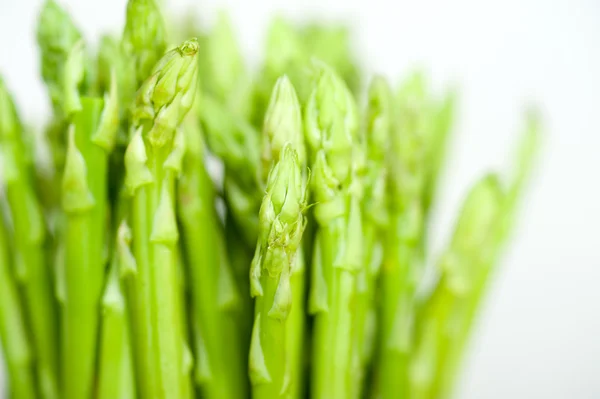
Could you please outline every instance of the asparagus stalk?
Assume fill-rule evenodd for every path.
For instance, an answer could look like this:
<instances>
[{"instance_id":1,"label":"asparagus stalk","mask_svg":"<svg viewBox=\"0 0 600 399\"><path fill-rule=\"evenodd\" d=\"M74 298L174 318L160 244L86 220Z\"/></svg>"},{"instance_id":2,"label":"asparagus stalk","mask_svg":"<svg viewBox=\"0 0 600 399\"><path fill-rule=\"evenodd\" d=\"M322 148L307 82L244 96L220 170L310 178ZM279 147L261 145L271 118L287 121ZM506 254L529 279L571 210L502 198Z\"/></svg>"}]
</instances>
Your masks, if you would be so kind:
<instances>
[{"instance_id":1,"label":"asparagus stalk","mask_svg":"<svg viewBox=\"0 0 600 399\"><path fill-rule=\"evenodd\" d=\"M166 53L154 68L152 73L139 90L132 118L135 131L125 154L126 177L124 182L132 197L131 207L133 239L133 252L136 260L137 272L130 281L129 294L132 315L136 365L139 369L139 386L141 395L146 398L182 398L188 386L184 376L184 359L185 335L179 319L182 310L178 308L180 297L176 255L178 236L174 205L174 179L181 169L181 161L184 151L184 139L181 132L176 133L176 129L192 106L197 86L197 60L198 42L193 38Z\"/></svg>"},{"instance_id":2,"label":"asparagus stalk","mask_svg":"<svg viewBox=\"0 0 600 399\"><path fill-rule=\"evenodd\" d=\"M196 363L196 379L205 397L225 398L244 398L248 396L247 388L248 384L244 360L247 356L242 351L238 314L241 300L228 259L224 238L224 232L214 208L216 196L212 181L205 168L205 150L200 130L190 122L184 126L186 146L181 179L178 188L178 211L182 232L193 305L191 316L194 326L194 334L198 336L195 350L201 361Z\"/></svg>"},{"instance_id":3,"label":"asparagus stalk","mask_svg":"<svg viewBox=\"0 0 600 399\"><path fill-rule=\"evenodd\" d=\"M240 313L241 329L240 333L243 338L243 353L248 353L253 314L248 276L252 255L251 246L255 246L258 233L258 213L262 191L259 176L259 163L260 151L258 134L251 124L241 117L229 112L226 106L207 94L203 96L201 118L207 144L211 151L223 161L225 172L223 180L224 196L227 207L225 226L227 251L241 299Z\"/></svg>"},{"instance_id":4,"label":"asparagus stalk","mask_svg":"<svg viewBox=\"0 0 600 399\"><path fill-rule=\"evenodd\" d=\"M261 164L263 180L267 185L268 173L274 165L278 162L287 143L296 151L298 162L302 172L302 186L306 186L306 152L302 127L302 119L299 101L294 88L288 77L284 75L276 81L264 121L261 156ZM305 268L303 250L299 248L290 270L291 308L286 322L285 353L287 362L288 396L292 398L301 398L303 388L305 336L306 323L305 318Z\"/></svg>"},{"instance_id":5,"label":"asparagus stalk","mask_svg":"<svg viewBox=\"0 0 600 399\"><path fill-rule=\"evenodd\" d=\"M28 323L32 333L32 343L36 354L35 363L38 377L37 386L43 398L58 398L58 349L56 301L53 295L51 272L49 266L45 261L45 227L40 205L36 196L33 178L27 159L22 127L18 119L14 104L2 80L0 80L0 140L4 162L3 170L7 201L14 228L16 276L23 290Z\"/></svg>"},{"instance_id":6,"label":"asparagus stalk","mask_svg":"<svg viewBox=\"0 0 600 399\"><path fill-rule=\"evenodd\" d=\"M73 94L73 109L79 109L72 117L73 122L69 130L69 138L62 187L62 207L66 217L64 227L64 247L63 286L62 354L63 398L90 398L94 390L98 344L99 309L104 283L104 272L106 264L107 190L108 157L113 147L118 127L118 94L114 80L110 91L105 99L89 97L78 98L78 94ZM65 72L72 75L68 80L76 88L82 73L82 46L76 45L70 54Z\"/></svg>"},{"instance_id":7,"label":"asparagus stalk","mask_svg":"<svg viewBox=\"0 0 600 399\"><path fill-rule=\"evenodd\" d=\"M255 243L258 232L258 222L257 211L260 206L260 183L258 175L260 152L258 134L250 124L242 119L231 115L223 105L207 94L203 98L201 119L206 135L207 144L212 152L223 160L225 167L225 179L224 184L226 200L235 221L243 231L241 233L247 244Z\"/></svg>"},{"instance_id":8,"label":"asparagus stalk","mask_svg":"<svg viewBox=\"0 0 600 399\"><path fill-rule=\"evenodd\" d=\"M448 249L440 261L441 278L437 286L425 304L419 331L419 340L411 363L411 395L416 398L445 398L451 395L463 354L477 313L491 275L513 223L517 204L532 167L535 152L539 145L539 123L535 115L530 115L517 153L516 168L506 191L502 189L496 176L487 176L474 186L463 205L454 235Z\"/></svg>"},{"instance_id":9,"label":"asparagus stalk","mask_svg":"<svg viewBox=\"0 0 600 399\"><path fill-rule=\"evenodd\" d=\"M208 146L213 153L222 159L225 167L224 190L231 218L228 217L227 224L233 222L250 250L254 249L258 233L258 214L263 192L258 174L259 151L259 133L252 125L249 119L253 111L253 84L244 66L238 45L235 40L231 24L225 13L220 13L214 31L206 38L206 69L202 81L205 91L200 115ZM248 259L240 275L243 280L244 285L248 285Z\"/></svg>"},{"instance_id":10,"label":"asparagus stalk","mask_svg":"<svg viewBox=\"0 0 600 399\"><path fill-rule=\"evenodd\" d=\"M488 243L477 246L473 245L470 256L475 259L473 263L479 268L474 274L471 290L467 290L466 303L456 318L452 322L457 324L456 335L452 336L447 348L447 355L441 359L441 370L438 375L436 389L437 397L449 397L452 393L462 357L487 288L507 239L512 230L517 209L525 184L530 176L540 141L540 124L537 114L533 112L528 115L524 132L516 151L515 169L499 205L498 218L492 226ZM454 272L448 271L449 276ZM466 258L466 262L472 258Z\"/></svg>"},{"instance_id":11,"label":"asparagus stalk","mask_svg":"<svg viewBox=\"0 0 600 399\"><path fill-rule=\"evenodd\" d=\"M37 32L37 41L41 51L41 72L48 91L54 113L54 119L48 127L47 134L57 182L60 182L60 175L63 171L66 151L66 127L69 122L69 112L66 108L67 103L64 88L65 72L68 56L72 49L82 38L81 34L67 13L53 0L46 0L40 13Z\"/></svg>"},{"instance_id":12,"label":"asparagus stalk","mask_svg":"<svg viewBox=\"0 0 600 399\"><path fill-rule=\"evenodd\" d=\"M496 175L488 175L482 179L472 188L463 205L451 243L440 261L442 276L434 292L425 306L420 327L412 362L410 378L411 388L411 397L420 398L431 398L446 397L447 393L442 396L443 388L449 373L448 362L460 340L459 336L463 335L464 321L468 311L469 303L481 280L484 267L490 260L490 256L495 252L493 247L504 196Z\"/></svg>"},{"instance_id":13,"label":"asparagus stalk","mask_svg":"<svg viewBox=\"0 0 600 399\"><path fill-rule=\"evenodd\" d=\"M312 189L315 196L315 218L319 226L315 241L315 252L313 258L312 284L309 303L311 313L315 313L312 374L312 398L350 398L352 382L350 373L352 342L350 331L353 325L356 274L363 265L361 213L360 205L362 194L361 181L355 176L360 168L361 150L357 143L357 110L350 92L341 79L330 68L323 65L319 69L318 81L308 101L305 117L306 138L314 155Z\"/></svg>"},{"instance_id":14,"label":"asparagus stalk","mask_svg":"<svg viewBox=\"0 0 600 399\"><path fill-rule=\"evenodd\" d=\"M415 315L415 298L417 286L422 274L422 257L424 242L424 232L428 214L424 202L425 188L428 182L430 161L429 156L434 139L432 125L434 120L425 91L425 83L422 75L416 73L401 87L397 100L399 109L391 137L391 151L389 159L390 175L390 224L384 264L381 272L382 295L380 351L378 365L378 388L382 398L405 398L408 394L408 369L413 337L413 327Z\"/></svg>"},{"instance_id":15,"label":"asparagus stalk","mask_svg":"<svg viewBox=\"0 0 600 399\"><path fill-rule=\"evenodd\" d=\"M0 340L8 374L8 388L11 393L7 397L13 398L32 399L38 398L38 385L34 375L33 349L29 341L24 309L20 300L17 283L10 266L9 243L3 217L0 226L0 304ZM0 120L5 121L4 116Z\"/></svg>"},{"instance_id":16,"label":"asparagus stalk","mask_svg":"<svg viewBox=\"0 0 600 399\"><path fill-rule=\"evenodd\" d=\"M289 346L286 342L289 336L285 330L293 326L288 323L290 310L292 303L292 289L290 280L305 224L302 212L305 206L305 197L306 191L297 154L292 144L287 144L282 150L279 160L271 170L268 180L266 194L260 209L260 234L250 273L251 295L256 298L255 315L250 352L249 366L253 397L258 398L277 398L290 397L291 378L290 371L291 354L288 350Z\"/></svg>"},{"instance_id":17,"label":"asparagus stalk","mask_svg":"<svg viewBox=\"0 0 600 399\"><path fill-rule=\"evenodd\" d=\"M357 276L356 323L354 328L355 334L355 347L354 351L356 372L353 382L355 387L353 397L361 397L368 366L371 361L375 344L376 318L376 285L383 258L385 240L389 215L388 214L387 181L388 177L387 160L387 146L390 136L392 114L391 103L391 93L387 82L381 77L374 77L369 90L365 125L367 157L365 183L365 197L363 202L364 232L364 249L365 267L360 270Z\"/></svg>"},{"instance_id":18,"label":"asparagus stalk","mask_svg":"<svg viewBox=\"0 0 600 399\"><path fill-rule=\"evenodd\" d=\"M97 398L102 399L136 399L136 390L134 376L131 340L128 321L128 311L125 300L121 278L130 273L135 273L135 260L129 249L131 238L131 231L124 220L117 229L109 273L102 301L102 315L101 338L99 357L99 364Z\"/></svg>"}]
</instances>

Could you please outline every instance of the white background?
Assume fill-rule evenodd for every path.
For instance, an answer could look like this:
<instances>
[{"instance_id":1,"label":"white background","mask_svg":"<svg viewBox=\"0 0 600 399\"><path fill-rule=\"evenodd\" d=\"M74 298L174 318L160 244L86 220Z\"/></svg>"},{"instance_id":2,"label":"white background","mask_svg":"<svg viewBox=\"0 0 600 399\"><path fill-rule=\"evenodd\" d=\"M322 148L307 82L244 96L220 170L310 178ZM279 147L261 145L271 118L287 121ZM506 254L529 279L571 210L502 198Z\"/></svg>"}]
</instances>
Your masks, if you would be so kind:
<instances>
[{"instance_id":1,"label":"white background","mask_svg":"<svg viewBox=\"0 0 600 399\"><path fill-rule=\"evenodd\" d=\"M277 11L298 20L311 16L347 21L354 26L358 52L370 71L380 71L395 80L417 65L427 68L437 89L451 83L460 86L461 104L433 241L438 249L449 232L457 208L468 185L489 168L508 169L508 155L518 133L524 107L531 102L538 104L544 113L546 140L534 182L523 206L518 231L493 286L473 344L456 397L469 399L540 398L600 398L600 233L600 115L600 3L596 0L415 1L393 0L352 0L256 1L195 1L204 20L211 21L217 8L228 9L236 25L244 50L255 60L261 53L266 21ZM0 72L14 91L23 114L30 123L41 125L48 113L47 98L40 81L34 29L41 2L0 0ZM63 0L92 44L105 29L120 30L124 19L125 0ZM183 12L191 1L167 1L172 12Z\"/></svg>"}]
</instances>

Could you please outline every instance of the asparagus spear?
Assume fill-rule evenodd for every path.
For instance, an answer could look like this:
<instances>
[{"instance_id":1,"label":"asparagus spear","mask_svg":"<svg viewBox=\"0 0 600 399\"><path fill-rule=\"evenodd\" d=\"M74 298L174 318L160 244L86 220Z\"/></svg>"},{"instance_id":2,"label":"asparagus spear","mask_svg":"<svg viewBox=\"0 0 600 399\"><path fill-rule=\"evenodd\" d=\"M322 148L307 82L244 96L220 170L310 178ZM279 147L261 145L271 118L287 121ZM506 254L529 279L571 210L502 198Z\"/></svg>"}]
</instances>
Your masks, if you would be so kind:
<instances>
[{"instance_id":1,"label":"asparagus spear","mask_svg":"<svg viewBox=\"0 0 600 399\"><path fill-rule=\"evenodd\" d=\"M37 355L35 362L38 379L38 388L43 398L56 398L58 394L58 342L56 316L56 303L52 290L52 280L49 266L45 261L45 227L40 205L36 196L33 178L27 161L22 127L18 119L14 104L4 84L0 78L0 140L4 162L3 170L7 201L14 228L16 276L23 289L28 322L32 333L32 343Z\"/></svg>"},{"instance_id":2,"label":"asparagus spear","mask_svg":"<svg viewBox=\"0 0 600 399\"><path fill-rule=\"evenodd\" d=\"M489 282L514 224L518 204L523 192L524 187L531 173L540 142L540 124L538 116L535 112L530 112L527 117L525 129L520 142L516 150L515 169L509 181L500 205L499 218L493 227L492 235L488 245L483 245L478 248L473 247L472 256L479 257L480 271L475 275L473 291L468 296L466 309L458 321L457 334L448 345L448 357L442 360L442 372L438 378L437 393L438 397L447 397L451 395L464 351L472 330L475 319L480 308Z\"/></svg>"},{"instance_id":3,"label":"asparagus spear","mask_svg":"<svg viewBox=\"0 0 600 399\"><path fill-rule=\"evenodd\" d=\"M288 397L291 382L290 367L291 356L286 341L289 336L285 330L293 326L288 323L290 309L292 305L292 289L290 280L305 223L302 212L305 206L305 188L298 156L292 144L287 144L282 150L279 160L271 170L268 180L266 194L260 209L260 234L250 273L251 295L256 298L255 315L250 352L249 370L255 398L279 398Z\"/></svg>"},{"instance_id":4,"label":"asparagus spear","mask_svg":"<svg viewBox=\"0 0 600 399\"><path fill-rule=\"evenodd\" d=\"M362 189L356 176L360 166L361 150L357 143L357 110L350 92L341 79L329 67L322 65L319 69L318 81L308 101L305 117L306 139L314 155L312 189L315 196L315 218L319 225L315 241L315 252L313 259L312 284L309 303L311 313L315 314L312 374L312 398L346 398L351 396L351 376L349 372L351 361L352 339L349 333L353 325L353 319L356 273L362 266L362 232L360 203L362 199Z\"/></svg>"},{"instance_id":5,"label":"asparagus spear","mask_svg":"<svg viewBox=\"0 0 600 399\"><path fill-rule=\"evenodd\" d=\"M471 296L482 277L483 266L489 262L493 243L504 195L496 175L488 175L482 179L471 189L462 208L452 240L440 262L442 276L435 290L425 306L424 310L411 366L410 382L411 397L420 398L438 398L442 393L441 386L449 376L447 364L453 346L459 344L457 337L462 334L463 322Z\"/></svg>"},{"instance_id":6,"label":"asparagus spear","mask_svg":"<svg viewBox=\"0 0 600 399\"><path fill-rule=\"evenodd\" d=\"M185 336L179 321L179 284L177 275L176 252L178 237L174 205L174 181L181 168L184 145L182 133L175 130L192 106L197 86L197 60L198 42L192 39L167 52L157 64L138 92L132 118L135 129L125 155L126 173L125 184L132 197L131 207L133 239L133 252L136 260L137 272L130 282L130 299L134 334L136 366L139 370L139 389L144 398L181 398L188 385L184 376L184 358Z\"/></svg>"},{"instance_id":7,"label":"asparagus spear","mask_svg":"<svg viewBox=\"0 0 600 399\"><path fill-rule=\"evenodd\" d=\"M435 120L431 110L431 105L426 93L424 77L417 73L410 77L400 90L397 100L398 111L391 137L391 151L389 159L390 175L390 224L385 259L382 270L382 295L380 352L378 364L378 385L382 398L395 398L408 396L408 367L412 344L416 289L422 273L422 257L424 242L424 229L428 215L424 200L429 174L431 147L436 142L432 127Z\"/></svg>"},{"instance_id":8,"label":"asparagus spear","mask_svg":"<svg viewBox=\"0 0 600 399\"><path fill-rule=\"evenodd\" d=\"M130 57L130 61L137 86L143 83L152 72L156 64L163 55L166 47L164 21L154 0L129 0L127 5L126 22L123 34L122 41L123 51Z\"/></svg>"},{"instance_id":9,"label":"asparagus spear","mask_svg":"<svg viewBox=\"0 0 600 399\"><path fill-rule=\"evenodd\" d=\"M225 167L224 187L226 200L231 214L242 231L240 232L248 246L255 242L258 235L258 221L257 212L260 206L260 198L259 163L260 151L258 134L250 124L241 118L231 115L223 105L207 94L203 98L201 119L206 135L207 144L212 152L223 160Z\"/></svg>"},{"instance_id":10,"label":"asparagus spear","mask_svg":"<svg viewBox=\"0 0 600 399\"><path fill-rule=\"evenodd\" d=\"M204 396L212 398L244 398L248 396L246 369L244 361L246 354L242 352L238 315L241 299L230 267L225 245L223 228L220 223L214 207L216 197L212 181L204 166L205 150L201 133L191 121L183 127L186 139L186 151L183 162L182 176L178 188L178 212L183 236L185 257L187 261L191 290L193 309L191 316L194 326L194 334L198 336L195 351L202 360L196 363L196 378Z\"/></svg>"},{"instance_id":11,"label":"asparagus spear","mask_svg":"<svg viewBox=\"0 0 600 399\"><path fill-rule=\"evenodd\" d=\"M385 79L378 76L373 79L369 90L365 124L367 164L365 179L365 197L363 202L364 232L364 247L365 267L360 270L357 276L356 323L354 330L355 334L355 347L354 351L356 372L353 382L355 387L353 397L360 397L364 386L367 369L372 357L375 343L376 319L376 285L383 258L385 239L389 217L388 213L387 182L388 177L387 162L387 147L390 136L392 114L390 89Z\"/></svg>"},{"instance_id":12,"label":"asparagus spear","mask_svg":"<svg viewBox=\"0 0 600 399\"><path fill-rule=\"evenodd\" d=\"M299 102L294 87L285 74L276 82L264 122L261 156L261 162L263 181L267 183L268 173L280 158L285 147L288 143L296 152L301 172L302 186L306 186L306 153L302 128L302 120ZM305 326L305 268L303 250L299 248L290 270L291 308L286 323L285 334L285 353L288 367L286 371L289 385L288 394L290 398L298 398L302 396L304 367Z\"/></svg>"},{"instance_id":13,"label":"asparagus spear","mask_svg":"<svg viewBox=\"0 0 600 399\"><path fill-rule=\"evenodd\" d=\"M81 40L81 34L67 13L53 0L46 0L40 13L37 31L37 41L41 51L41 69L42 77L47 87L54 113L54 119L47 128L47 136L50 147L57 182L60 182L60 175L64 168L66 145L66 128L69 116L66 107L67 103L64 90L65 70L68 56L75 44Z\"/></svg>"},{"instance_id":14,"label":"asparagus spear","mask_svg":"<svg viewBox=\"0 0 600 399\"><path fill-rule=\"evenodd\" d=\"M454 235L448 249L440 261L441 279L424 306L419 339L411 366L411 387L413 396L427 398L450 397L462 356L489 280L514 221L516 206L531 170L535 153L539 145L539 122L535 113L528 116L525 133L517 150L516 167L507 191L502 189L496 176L488 176L480 181L470 192L461 211ZM427 334L427 330L436 332Z\"/></svg>"},{"instance_id":15,"label":"asparagus spear","mask_svg":"<svg viewBox=\"0 0 600 399\"><path fill-rule=\"evenodd\" d=\"M17 399L33 399L38 398L38 385L34 376L33 349L29 341L26 325L24 308L21 303L17 284L10 267L9 243L3 217L0 226L0 305L0 339L8 375L8 388L10 393L7 397ZM5 121L4 116L0 120Z\"/></svg>"},{"instance_id":16,"label":"asparagus spear","mask_svg":"<svg viewBox=\"0 0 600 399\"><path fill-rule=\"evenodd\" d=\"M204 94L202 104L201 120L207 144L213 154L217 155L224 163L223 193L227 208L225 224L227 251L241 299L241 304L239 312L243 352L247 354L250 342L253 314L248 276L252 255L252 247L256 245L258 233L258 213L262 192L259 174L260 151L258 134L251 124L242 117L228 110L227 106L219 102L209 94Z\"/></svg>"},{"instance_id":17,"label":"asparagus spear","mask_svg":"<svg viewBox=\"0 0 600 399\"><path fill-rule=\"evenodd\" d=\"M206 76L202 76L202 82L206 92L203 96L203 103L200 115L208 146L212 152L223 160L225 168L224 186L225 198L228 204L231 218L227 218L227 225L233 221L250 249L254 248L258 233L258 220L257 215L262 197L262 189L258 176L259 146L259 134L250 122L249 118L252 112L253 84L244 67L238 45L235 41L231 25L225 14L221 13L218 17L216 27L206 40ZM240 276L247 286L248 259Z\"/></svg>"},{"instance_id":18,"label":"asparagus spear","mask_svg":"<svg viewBox=\"0 0 600 399\"><path fill-rule=\"evenodd\" d=\"M132 399L136 398L131 341L127 317L128 313L121 282L121 278L129 273L135 273L135 260L129 249L129 244L131 240L131 231L124 220L117 229L109 273L102 300L102 314L101 341L99 355L99 364L97 398L102 399Z\"/></svg>"},{"instance_id":19,"label":"asparagus spear","mask_svg":"<svg viewBox=\"0 0 600 399\"><path fill-rule=\"evenodd\" d=\"M69 139L62 188L62 208L66 215L64 230L64 279L61 283L63 289L62 358L63 398L87 398L92 396L96 374L97 332L99 321L99 307L103 289L106 260L107 190L107 179L108 157L113 147L118 127L118 97L115 81L107 98L82 97L73 101L78 110L72 117L73 122L69 130ZM65 73L72 74L72 84L76 87L81 74L82 46L76 45L72 50Z\"/></svg>"}]
</instances>

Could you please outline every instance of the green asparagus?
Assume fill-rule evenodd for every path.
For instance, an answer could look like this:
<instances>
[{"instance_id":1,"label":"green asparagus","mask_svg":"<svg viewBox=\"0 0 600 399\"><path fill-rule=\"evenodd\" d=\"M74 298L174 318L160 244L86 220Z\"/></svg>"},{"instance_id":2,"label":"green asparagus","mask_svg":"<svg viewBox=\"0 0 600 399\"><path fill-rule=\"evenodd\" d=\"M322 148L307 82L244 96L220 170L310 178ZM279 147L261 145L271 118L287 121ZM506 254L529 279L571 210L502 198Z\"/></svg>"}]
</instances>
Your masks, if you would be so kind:
<instances>
[{"instance_id":1,"label":"green asparagus","mask_svg":"<svg viewBox=\"0 0 600 399\"><path fill-rule=\"evenodd\" d=\"M42 141L32 130L37 120L21 120L1 78L0 87L0 336L7 367L8 397L31 399L185 398L392 398L429 399L450 397L460 375L460 364L496 265L515 224L519 200L528 179L539 140L539 117L531 115L516 158L516 168L506 181L491 173L478 182L467 196L448 246L430 270L424 264L435 256L427 241L456 106L454 90L437 99L426 86L424 74L414 73L393 96L385 77L375 76L365 94L361 63L353 58L349 28L333 22L299 22L277 17L267 31L264 59L251 69L235 36L236 25L221 11L211 28L194 22L194 13L164 22L158 0L128 0L122 32L104 32L97 47L87 46L77 26L55 0L43 1L36 36L41 53L41 76L47 88L52 112ZM182 32L200 37L168 47Z\"/></svg>"},{"instance_id":2,"label":"green asparagus","mask_svg":"<svg viewBox=\"0 0 600 399\"><path fill-rule=\"evenodd\" d=\"M106 259L108 203L107 182L108 156L113 147L118 127L118 108L116 87L113 83L110 95L104 100L100 98L86 97L77 100L81 105L80 110L73 115L73 123L69 130L69 139L62 188L62 207L66 216L64 228L64 262L61 286L64 290L61 295L63 313L62 338L62 354L63 398L91 398L94 387L99 319L99 310L104 282Z\"/></svg>"},{"instance_id":3,"label":"green asparagus","mask_svg":"<svg viewBox=\"0 0 600 399\"><path fill-rule=\"evenodd\" d=\"M58 343L56 302L53 292L51 270L45 259L45 224L41 208L37 198L31 167L27 161L22 127L17 115L14 104L2 80L0 80L0 141L2 152L4 181L9 212L14 228L16 277L23 290L28 323L32 334L32 343L36 353L35 362L38 388L43 398L58 398Z\"/></svg>"},{"instance_id":4,"label":"green asparagus","mask_svg":"<svg viewBox=\"0 0 600 399\"><path fill-rule=\"evenodd\" d=\"M242 352L242 342L240 331L239 311L241 298L229 262L225 245L223 227L220 222L214 206L216 195L211 178L205 168L205 150L200 131L195 124L198 120L189 120L184 126L186 146L181 177L178 188L178 209L191 288L193 332L197 336L195 352L201 361L197 362L195 376L204 396L228 399L248 397L246 368L243 360L248 355Z\"/></svg>"},{"instance_id":5,"label":"green asparagus","mask_svg":"<svg viewBox=\"0 0 600 399\"><path fill-rule=\"evenodd\" d=\"M352 379L355 386L353 397L361 397L361 391L365 381L368 368L372 358L375 345L376 317L376 289L378 275L382 265L386 233L389 216L388 211L387 181L388 175L386 147L390 137L392 109L392 100L390 88L383 77L375 77L371 83L363 129L366 136L366 156L365 196L363 201L364 233L364 266L357 275L356 317L354 330L355 334L355 347L353 353L357 375Z\"/></svg>"},{"instance_id":6,"label":"green asparagus","mask_svg":"<svg viewBox=\"0 0 600 399\"><path fill-rule=\"evenodd\" d=\"M254 258L252 262L250 273L251 295L256 298L255 315L250 352L249 368L254 398L279 398L290 397L291 384L293 384L290 364L292 360L286 341L290 336L287 332L288 328L295 327L288 322L293 296L290 278L294 270L297 254L305 224L303 213L306 191L297 154L292 144L287 144L282 150L279 159L269 174L266 193L260 211L260 233Z\"/></svg>"},{"instance_id":7,"label":"green asparagus","mask_svg":"<svg viewBox=\"0 0 600 399\"><path fill-rule=\"evenodd\" d=\"M301 170L302 187L307 186L306 165L306 152L302 127L302 119L300 105L294 87L285 74L276 82L266 115L263 130L261 158L262 174L266 185L268 178L268 173L280 159L285 146L289 145L295 150ZM289 314L286 322L285 335L285 348L287 364L288 396L292 398L299 398L303 395L305 335L306 324L305 317L305 267L303 250L299 248L290 265L290 279L291 301Z\"/></svg>"},{"instance_id":8,"label":"green asparagus","mask_svg":"<svg viewBox=\"0 0 600 399\"><path fill-rule=\"evenodd\" d=\"M358 121L356 105L349 90L339 76L327 66L318 64L319 78L308 102L305 117L306 139L313 154L312 178L311 185L315 199L315 218L319 226L316 236L309 309L315 316L313 336L312 397L317 398L350 397L352 384L350 371L352 346L351 330L353 325L354 304L357 272L363 267L362 256L362 219L360 205L362 198L361 180L355 177L360 169L361 150L357 140Z\"/></svg>"},{"instance_id":9,"label":"green asparagus","mask_svg":"<svg viewBox=\"0 0 600 399\"><path fill-rule=\"evenodd\" d=\"M124 183L132 197L131 212L133 239L133 251L136 261L136 273L130 280L130 295L135 353L136 365L139 373L138 382L141 395L148 398L163 398L182 397L188 385L184 371L185 335L178 317L184 312L177 307L179 303L176 249L179 236L175 216L174 179L181 169L181 161L185 150L183 133L177 127L192 106L197 86L197 58L198 44L195 39L186 41L168 52L158 62L150 75L138 91L132 118L135 129L125 155L126 178Z\"/></svg>"},{"instance_id":10,"label":"green asparagus","mask_svg":"<svg viewBox=\"0 0 600 399\"><path fill-rule=\"evenodd\" d=\"M416 291L423 274L423 258L425 235L429 209L426 205L427 192L433 193L433 185L428 182L434 175L429 169L435 165L431 154L441 154L445 135L442 129L434 129L437 115L432 109L431 101L427 94L423 74L415 73L401 87L396 100L398 109L392 130L389 167L390 216L385 258L381 273L382 288L381 323L377 377L379 390L382 398L406 397L408 393L408 381L410 352L412 347L416 301Z\"/></svg>"},{"instance_id":11,"label":"green asparagus","mask_svg":"<svg viewBox=\"0 0 600 399\"><path fill-rule=\"evenodd\" d=\"M102 300L102 323L100 334L101 340L99 354L99 364L97 393L96 397L100 399L133 399L137 397L133 368L132 350L130 332L127 316L128 311L124 296L122 280L129 273L135 273L135 260L129 249L131 238L131 231L124 220L118 227L114 238L116 242L114 246L109 273Z\"/></svg>"},{"instance_id":12,"label":"green asparagus","mask_svg":"<svg viewBox=\"0 0 600 399\"><path fill-rule=\"evenodd\" d=\"M5 226L4 217L0 226L0 304L0 338L8 374L8 383L13 399L34 399L38 397L38 385L34 376L34 359L35 353L29 339L25 320L23 316L25 312L21 302L15 277L10 265L9 243Z\"/></svg>"}]
</instances>

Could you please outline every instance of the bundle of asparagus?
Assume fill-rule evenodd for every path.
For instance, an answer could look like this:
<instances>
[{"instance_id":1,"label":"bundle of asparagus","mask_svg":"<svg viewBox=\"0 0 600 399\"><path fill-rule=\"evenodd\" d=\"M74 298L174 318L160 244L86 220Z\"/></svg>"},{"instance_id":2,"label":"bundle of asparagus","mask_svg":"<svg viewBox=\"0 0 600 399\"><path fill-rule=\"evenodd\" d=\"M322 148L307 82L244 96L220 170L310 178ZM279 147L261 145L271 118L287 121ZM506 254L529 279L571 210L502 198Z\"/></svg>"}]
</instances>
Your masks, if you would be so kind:
<instances>
[{"instance_id":1,"label":"bundle of asparagus","mask_svg":"<svg viewBox=\"0 0 600 399\"><path fill-rule=\"evenodd\" d=\"M270 27L264 63L255 75L246 68L227 17L221 13L213 30L194 29L196 37L170 46L162 16L153 0L129 0L122 37L104 36L94 54L69 16L54 0L45 0L37 27L43 77L54 113L43 137L36 136L22 123L6 85L0 79L0 145L3 189L0 231L0 335L7 368L9 397L22 399L209 398L444 398L450 396L481 302L512 227L518 202L528 177L539 138L538 120L529 115L512 178L506 183L496 174L486 175L469 191L446 249L437 263L435 285L426 285L424 260L429 251L426 238L456 101L453 91L439 99L428 91L424 75L415 72L394 92L382 76L372 78L362 107L361 78L344 28L319 25L296 26L277 18ZM33 155L45 150L50 156L46 163Z\"/></svg>"}]
</instances>

